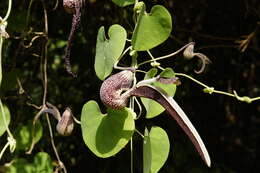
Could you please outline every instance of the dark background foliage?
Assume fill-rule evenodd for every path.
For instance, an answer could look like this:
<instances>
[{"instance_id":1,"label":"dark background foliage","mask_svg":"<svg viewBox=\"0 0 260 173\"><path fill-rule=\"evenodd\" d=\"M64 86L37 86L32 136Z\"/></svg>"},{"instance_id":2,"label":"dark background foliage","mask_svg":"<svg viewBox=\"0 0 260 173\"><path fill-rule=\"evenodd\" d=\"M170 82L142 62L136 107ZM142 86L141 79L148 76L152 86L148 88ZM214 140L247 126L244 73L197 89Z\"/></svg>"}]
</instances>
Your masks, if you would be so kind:
<instances>
[{"instance_id":1,"label":"dark background foliage","mask_svg":"<svg viewBox=\"0 0 260 173\"><path fill-rule=\"evenodd\" d=\"M162 61L162 65L166 67L170 65L176 72L184 72L217 89L231 92L235 90L241 95L255 97L260 95L260 80L258 76L260 68L260 42L259 38L260 6L260 0L220 0L216 1L196 0L176 0L162 1L156 0L150 1L146 0L148 11L154 4L163 4L170 12L173 19L173 30L170 38L163 44L151 50L155 57L173 52L190 41L196 42L196 49L208 56L212 62L203 74L197 75L193 70L199 68L197 60L184 60L181 55ZM212 168L207 168L201 160L187 137L172 118L164 114L156 118L147 120L143 118L137 121L137 128L142 131L145 126L157 125L165 129L170 137L171 148L168 160L161 170L162 173L181 172L199 173L204 172L258 172L260 168L259 164L260 154L258 148L260 144L260 106L259 101L248 104L227 96L212 94L213 95L204 94L201 87L186 79L181 79L182 85L178 87L175 98L189 116L194 125L200 133L207 147L212 160ZM105 26L106 30L110 25L117 23L123 26L130 34L133 30L134 24L132 20L132 7L121 8L109 1L104 1L89 0L83 9L82 22L73 44L72 53L72 70L78 74L77 78L71 77L65 70L63 56L66 43L70 30L72 16L65 12L60 1L57 9L52 10L55 1L46 1L49 22L48 71L48 89L47 100L56 105L63 111L67 105L71 107L76 117L80 118L81 108L86 101L93 99L99 101L99 88L102 82L95 76L94 67L95 46L97 32L100 26ZM28 0L14 0L7 30L11 37L5 41L3 52L3 61L4 75L1 96L3 100L9 106L12 116L11 127L12 131L18 126L32 119L37 111L32 107L28 106L27 102L41 105L43 91L40 70L40 58L33 54L41 54L43 39L38 39L27 49L22 44L28 44L32 38L32 34L28 32L30 28L36 33L44 30L43 10L40 1L33 1L29 24L26 26L26 16L29 4ZM61 137L55 133L55 139L62 159L70 172L130 172L130 145L114 157L106 159L97 158L85 145L82 139L81 130L78 125L70 137ZM55 157L50 142L46 120L42 116L41 121L44 127L44 136L33 151L47 151L55 161ZM135 172L142 172L142 142L140 137L136 135L134 146L134 164ZM249 34L256 31L256 33L244 51L239 50L239 44L235 41L243 39L241 36ZM4 16L7 6L7 1L1 1L0 6L0 15ZM3 164L12 160L13 155L7 153L0 163ZM25 93L19 95L19 87L16 82L16 75L20 80ZM15 153L15 157L27 157L23 152ZM147 54L140 54L140 58L147 59ZM123 60L122 65L127 65L129 61ZM150 66L145 66L142 70L148 70ZM5 145L1 137L0 146Z\"/></svg>"}]
</instances>

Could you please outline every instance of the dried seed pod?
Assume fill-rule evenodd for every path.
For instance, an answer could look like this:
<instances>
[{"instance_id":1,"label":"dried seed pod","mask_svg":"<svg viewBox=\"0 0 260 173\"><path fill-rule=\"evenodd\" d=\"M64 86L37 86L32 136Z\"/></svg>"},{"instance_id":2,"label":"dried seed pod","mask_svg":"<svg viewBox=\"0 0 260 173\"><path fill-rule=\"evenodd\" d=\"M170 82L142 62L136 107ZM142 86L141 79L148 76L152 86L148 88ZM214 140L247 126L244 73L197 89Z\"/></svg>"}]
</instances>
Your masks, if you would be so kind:
<instances>
[{"instance_id":1,"label":"dried seed pod","mask_svg":"<svg viewBox=\"0 0 260 173\"><path fill-rule=\"evenodd\" d=\"M72 113L71 109L67 107L65 111L63 113L61 118L58 123L56 127L56 129L60 135L67 136L71 134L73 130L74 126L73 114Z\"/></svg>"},{"instance_id":2,"label":"dried seed pod","mask_svg":"<svg viewBox=\"0 0 260 173\"><path fill-rule=\"evenodd\" d=\"M163 106L168 113L172 116L187 135L190 139L195 147L197 151L206 164L210 167L211 163L209 155L205 146L199 134L195 128L192 124L187 116L181 108L173 98L168 96L161 88L153 87L155 86L145 85L141 85L132 90L130 96L135 96L147 98L151 99L157 102Z\"/></svg>"}]
</instances>

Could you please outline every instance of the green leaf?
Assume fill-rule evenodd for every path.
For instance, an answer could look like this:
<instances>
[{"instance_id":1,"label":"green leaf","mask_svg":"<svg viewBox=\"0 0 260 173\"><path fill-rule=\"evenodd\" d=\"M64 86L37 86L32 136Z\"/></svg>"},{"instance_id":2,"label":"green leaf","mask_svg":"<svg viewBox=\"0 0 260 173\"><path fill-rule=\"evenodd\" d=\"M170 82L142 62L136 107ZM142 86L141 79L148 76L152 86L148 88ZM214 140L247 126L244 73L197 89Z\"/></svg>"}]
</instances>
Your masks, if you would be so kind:
<instances>
[{"instance_id":1,"label":"green leaf","mask_svg":"<svg viewBox=\"0 0 260 173\"><path fill-rule=\"evenodd\" d=\"M127 35L125 30L122 26L115 24L110 27L108 31L108 37L110 38L106 38L105 33L104 27L103 26L99 29L97 39L96 47L95 64L95 71L97 76L102 80L103 80L108 76L111 74L113 67L115 63L120 57L124 49Z\"/></svg>"},{"instance_id":2,"label":"green leaf","mask_svg":"<svg viewBox=\"0 0 260 173\"><path fill-rule=\"evenodd\" d=\"M34 156L34 160L33 163L28 162L26 159L22 158L18 158L13 161L11 165L7 169L7 173L51 173L53 172L53 168L52 161L50 157L47 153L43 152L39 152Z\"/></svg>"},{"instance_id":3,"label":"green leaf","mask_svg":"<svg viewBox=\"0 0 260 173\"><path fill-rule=\"evenodd\" d=\"M26 125L21 126L17 128L14 134L17 144L16 150L28 150L32 142L32 135L33 127L32 122L31 122ZM41 123L38 121L35 126L35 131L34 140L35 144L41 139L43 131Z\"/></svg>"},{"instance_id":4,"label":"green leaf","mask_svg":"<svg viewBox=\"0 0 260 173\"><path fill-rule=\"evenodd\" d=\"M8 166L7 173L35 173L35 169L33 164L32 163L28 163L28 161L26 159L22 158L17 158L19 159L16 159L13 161L11 166L9 168Z\"/></svg>"},{"instance_id":5,"label":"green leaf","mask_svg":"<svg viewBox=\"0 0 260 173\"><path fill-rule=\"evenodd\" d=\"M170 148L170 145L169 140L167 134L162 128L153 126L155 127L152 127L150 132L148 135L148 131L146 128L145 132L145 136L143 144L143 169L143 173L157 173L161 168L167 160Z\"/></svg>"},{"instance_id":6,"label":"green leaf","mask_svg":"<svg viewBox=\"0 0 260 173\"><path fill-rule=\"evenodd\" d=\"M115 4L121 7L123 7L134 4L135 2L135 0L112 0Z\"/></svg>"},{"instance_id":7,"label":"green leaf","mask_svg":"<svg viewBox=\"0 0 260 173\"><path fill-rule=\"evenodd\" d=\"M6 125L5 127L3 116L1 108L0 110L0 136L2 136L6 130ZM5 105L3 105L4 112L7 125L8 126L10 122L10 112L7 106Z\"/></svg>"},{"instance_id":8,"label":"green leaf","mask_svg":"<svg viewBox=\"0 0 260 173\"><path fill-rule=\"evenodd\" d=\"M165 110L160 104L153 100L146 98L141 98L141 100L146 109L146 118L151 118L155 117L159 115ZM173 97L175 93L176 89L176 85L174 84L163 84L159 82L155 82L150 85L152 85L158 87L164 90L169 96ZM171 68L167 68L162 72L161 71L160 76L170 78L175 76L173 71ZM154 78L157 73L157 69L153 68L152 69L148 71L144 78L145 79Z\"/></svg>"},{"instance_id":9,"label":"green leaf","mask_svg":"<svg viewBox=\"0 0 260 173\"><path fill-rule=\"evenodd\" d=\"M47 153L43 152L40 152L35 155L34 160L35 172L44 173L52 173L53 171L53 167L51 158Z\"/></svg>"},{"instance_id":10,"label":"green leaf","mask_svg":"<svg viewBox=\"0 0 260 173\"><path fill-rule=\"evenodd\" d=\"M138 51L143 51L154 48L155 47L164 42L170 35L172 28L172 21L171 16L167 9L164 7L160 5L156 5L152 8L150 13L145 12L145 5L143 4L140 14L139 14L137 23L133 33L132 39L132 43L133 49L137 50Z\"/></svg>"},{"instance_id":11,"label":"green leaf","mask_svg":"<svg viewBox=\"0 0 260 173\"><path fill-rule=\"evenodd\" d=\"M133 134L135 128L134 119L133 120L134 113L130 109L126 108L120 110L116 110L108 109L108 114L102 114L98 105L95 101L88 101L83 107L81 115L81 125L83 137L85 143L92 152L99 157L106 158L114 155L120 151L128 142L131 138Z\"/></svg>"}]
</instances>

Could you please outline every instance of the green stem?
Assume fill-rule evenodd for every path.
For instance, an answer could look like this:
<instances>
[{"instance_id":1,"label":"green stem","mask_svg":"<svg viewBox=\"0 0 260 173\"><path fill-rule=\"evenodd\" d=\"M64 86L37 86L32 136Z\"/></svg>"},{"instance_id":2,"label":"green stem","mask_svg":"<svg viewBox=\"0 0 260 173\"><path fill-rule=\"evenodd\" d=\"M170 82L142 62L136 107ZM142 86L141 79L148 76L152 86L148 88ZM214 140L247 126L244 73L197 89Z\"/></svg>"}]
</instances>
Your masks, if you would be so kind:
<instances>
[{"instance_id":1,"label":"green stem","mask_svg":"<svg viewBox=\"0 0 260 173\"><path fill-rule=\"evenodd\" d=\"M151 60L145 61L139 64L138 67L147 63L153 62L164 59L174 56L182 51L190 45L195 43L193 42L191 42L185 45L181 48L178 50L170 54L156 58L155 59L149 51L148 52L148 53L151 58Z\"/></svg>"},{"instance_id":2,"label":"green stem","mask_svg":"<svg viewBox=\"0 0 260 173\"><path fill-rule=\"evenodd\" d=\"M3 38L4 37L0 36L0 85L1 87L2 77L2 52ZM12 137L13 137L9 129L7 124L4 110L1 99L0 100L0 106L3 118L4 123L5 125L5 127L9 136ZM12 0L9 0L8 9L6 14L3 20L1 21L2 23L5 22L8 18L10 14L11 10L12 2Z\"/></svg>"},{"instance_id":3,"label":"green stem","mask_svg":"<svg viewBox=\"0 0 260 173\"><path fill-rule=\"evenodd\" d=\"M181 73L175 73L176 76L182 76L187 78L202 86L206 88L208 88L210 87L197 80L188 75Z\"/></svg>"},{"instance_id":4,"label":"green stem","mask_svg":"<svg viewBox=\"0 0 260 173\"><path fill-rule=\"evenodd\" d=\"M260 97L254 97L256 98L251 98L251 102L252 101L260 100Z\"/></svg>"},{"instance_id":5,"label":"green stem","mask_svg":"<svg viewBox=\"0 0 260 173\"><path fill-rule=\"evenodd\" d=\"M195 79L188 75L181 73L175 73L176 76L182 76L187 78L200 85L204 87L204 92L210 94L214 93L219 94L220 94L236 98L238 101L247 102L245 103L250 103L257 100L260 100L260 97L251 98L247 96L242 96L242 97L237 94L235 90L234 93L234 94L222 91L216 90L215 91L214 87L210 87L203 83Z\"/></svg>"},{"instance_id":6,"label":"green stem","mask_svg":"<svg viewBox=\"0 0 260 173\"><path fill-rule=\"evenodd\" d=\"M124 50L124 51L115 63L114 66L115 69L118 69L125 70L125 67L119 67L118 64L122 57L130 50L131 50L132 47L130 45L128 48Z\"/></svg>"},{"instance_id":7,"label":"green stem","mask_svg":"<svg viewBox=\"0 0 260 173\"><path fill-rule=\"evenodd\" d=\"M1 87L2 77L2 47L3 43L3 39L0 35L0 85Z\"/></svg>"},{"instance_id":8,"label":"green stem","mask_svg":"<svg viewBox=\"0 0 260 173\"><path fill-rule=\"evenodd\" d=\"M131 173L135 172L133 170L133 138L131 138L130 143L131 157Z\"/></svg>"},{"instance_id":9,"label":"green stem","mask_svg":"<svg viewBox=\"0 0 260 173\"><path fill-rule=\"evenodd\" d=\"M145 137L139 130L135 129L135 133L136 131L143 139Z\"/></svg>"},{"instance_id":10,"label":"green stem","mask_svg":"<svg viewBox=\"0 0 260 173\"><path fill-rule=\"evenodd\" d=\"M7 142L1 151L0 156L0 161L5 151L8 147L10 144L11 143Z\"/></svg>"},{"instance_id":11,"label":"green stem","mask_svg":"<svg viewBox=\"0 0 260 173\"><path fill-rule=\"evenodd\" d=\"M225 92L217 90L215 90L212 92L219 94L226 95L231 97L235 97L235 95L230 93Z\"/></svg>"},{"instance_id":12,"label":"green stem","mask_svg":"<svg viewBox=\"0 0 260 173\"><path fill-rule=\"evenodd\" d=\"M29 21L29 20L31 9L32 4L34 0L30 0L29 6L27 11L26 22L26 26L28 29Z\"/></svg>"},{"instance_id":13,"label":"green stem","mask_svg":"<svg viewBox=\"0 0 260 173\"><path fill-rule=\"evenodd\" d=\"M4 124L9 137L7 138L13 140L14 142L14 146L12 142L11 144L9 139L8 141L4 147L1 151L0 155L0 159L1 159L3 154L9 145L10 146L11 146L13 151L15 148L15 139L14 139L12 134L9 129L7 124L6 117L3 105L1 99L0 100L0 106L1 112L3 119ZM4 37L0 36L0 85L1 87L2 77L2 50L3 42L3 38ZM5 16L2 20L0 24L0 25L7 21L8 18L10 14L12 5L12 0L9 0L7 13L6 14ZM12 150L11 152L13 152Z\"/></svg>"},{"instance_id":14,"label":"green stem","mask_svg":"<svg viewBox=\"0 0 260 173\"><path fill-rule=\"evenodd\" d=\"M9 0L8 9L6 14L3 20L3 23L5 20L6 22L10 14L12 5L12 0Z\"/></svg>"}]
</instances>

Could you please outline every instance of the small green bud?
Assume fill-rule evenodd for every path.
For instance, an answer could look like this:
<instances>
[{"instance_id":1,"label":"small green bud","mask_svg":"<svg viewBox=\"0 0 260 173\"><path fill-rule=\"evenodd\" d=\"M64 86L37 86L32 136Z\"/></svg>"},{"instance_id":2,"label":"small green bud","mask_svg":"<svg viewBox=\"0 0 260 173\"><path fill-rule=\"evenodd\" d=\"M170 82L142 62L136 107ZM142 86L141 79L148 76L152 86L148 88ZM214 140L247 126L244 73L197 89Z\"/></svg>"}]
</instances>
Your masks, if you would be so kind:
<instances>
[{"instance_id":1,"label":"small green bud","mask_svg":"<svg viewBox=\"0 0 260 173\"><path fill-rule=\"evenodd\" d=\"M130 56L136 56L137 55L137 51L135 50L131 50L129 53Z\"/></svg>"},{"instance_id":2,"label":"small green bud","mask_svg":"<svg viewBox=\"0 0 260 173\"><path fill-rule=\"evenodd\" d=\"M155 61L153 62L151 62L151 66L153 67L157 67L160 66L160 63Z\"/></svg>"},{"instance_id":3,"label":"small green bud","mask_svg":"<svg viewBox=\"0 0 260 173\"><path fill-rule=\"evenodd\" d=\"M134 11L137 13L140 13L145 4L143 3L145 2L139 2L137 3L136 3L134 7Z\"/></svg>"},{"instance_id":4,"label":"small green bud","mask_svg":"<svg viewBox=\"0 0 260 173\"><path fill-rule=\"evenodd\" d=\"M214 87L206 87L208 88L204 88L203 91L204 92L210 94L212 94L214 91Z\"/></svg>"}]
</instances>

